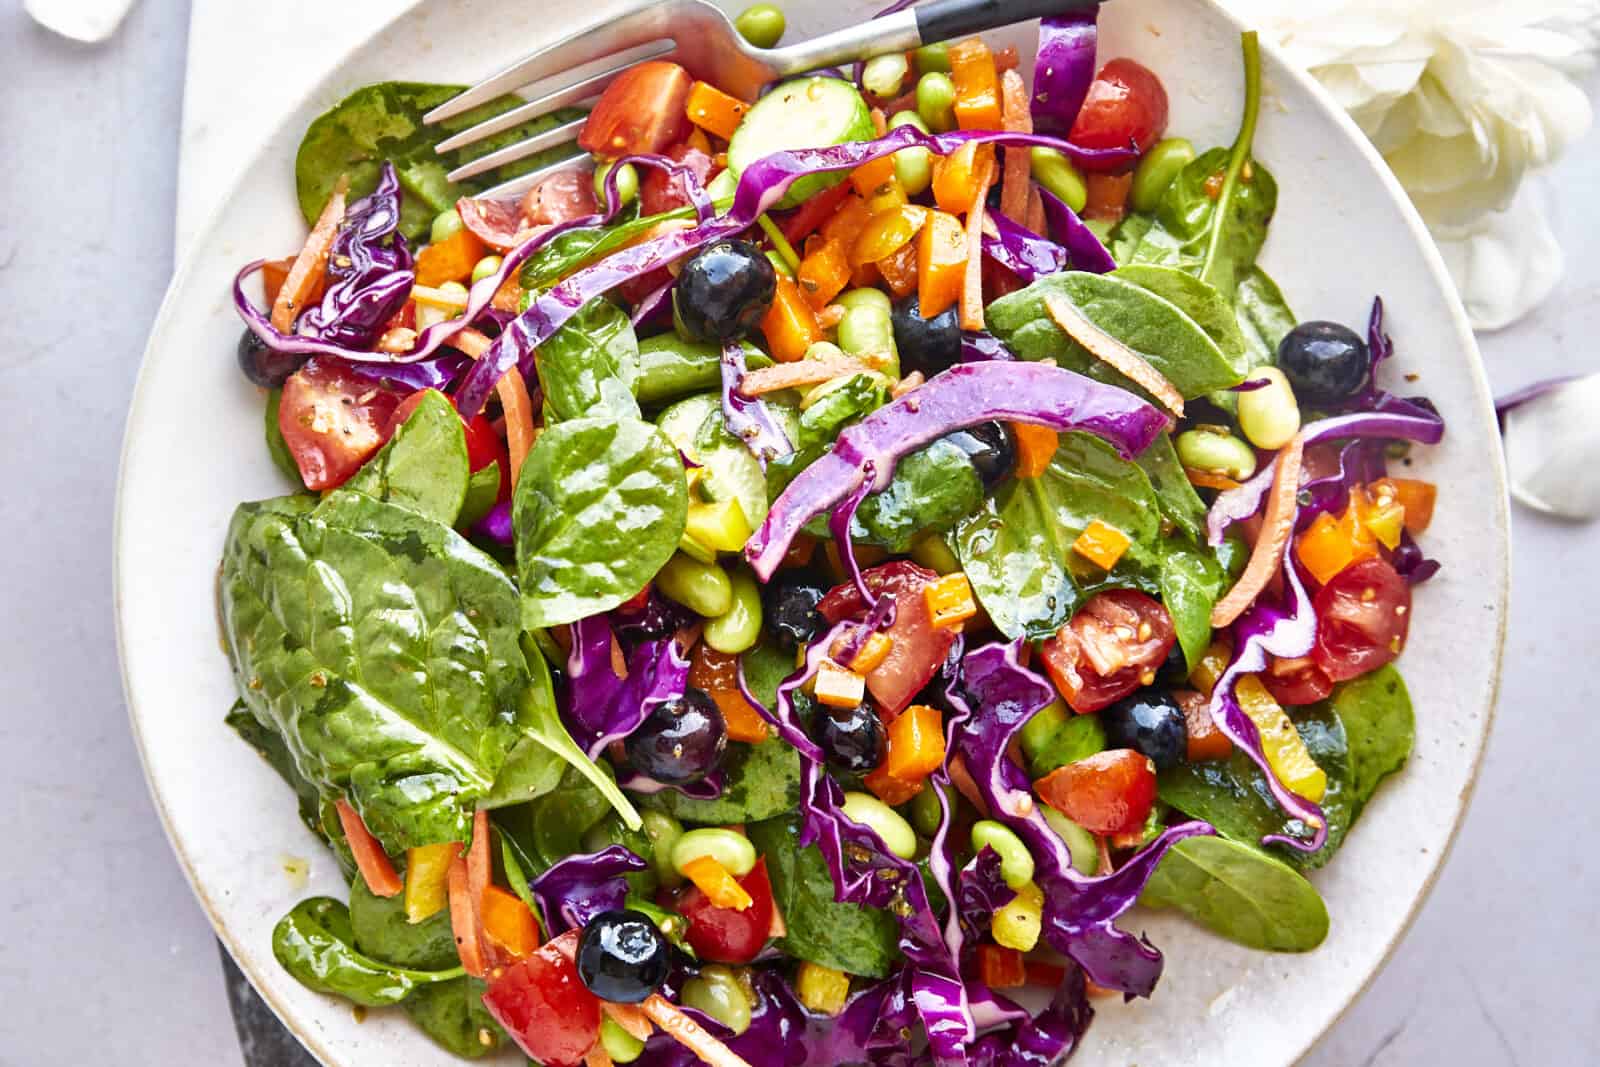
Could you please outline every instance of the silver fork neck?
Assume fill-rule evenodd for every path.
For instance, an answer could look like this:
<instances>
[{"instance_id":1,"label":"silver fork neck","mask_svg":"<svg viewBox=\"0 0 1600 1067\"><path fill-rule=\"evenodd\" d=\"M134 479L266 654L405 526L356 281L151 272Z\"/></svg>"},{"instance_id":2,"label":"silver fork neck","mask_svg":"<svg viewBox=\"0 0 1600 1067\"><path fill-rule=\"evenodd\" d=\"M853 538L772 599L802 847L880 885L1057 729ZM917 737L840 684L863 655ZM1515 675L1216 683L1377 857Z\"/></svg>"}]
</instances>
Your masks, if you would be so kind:
<instances>
[{"instance_id":1,"label":"silver fork neck","mask_svg":"<svg viewBox=\"0 0 1600 1067\"><path fill-rule=\"evenodd\" d=\"M840 66L867 57L908 51L922 46L915 10L908 9L895 14L845 27L837 31L783 48L760 53L781 76L785 77L825 67Z\"/></svg>"}]
</instances>

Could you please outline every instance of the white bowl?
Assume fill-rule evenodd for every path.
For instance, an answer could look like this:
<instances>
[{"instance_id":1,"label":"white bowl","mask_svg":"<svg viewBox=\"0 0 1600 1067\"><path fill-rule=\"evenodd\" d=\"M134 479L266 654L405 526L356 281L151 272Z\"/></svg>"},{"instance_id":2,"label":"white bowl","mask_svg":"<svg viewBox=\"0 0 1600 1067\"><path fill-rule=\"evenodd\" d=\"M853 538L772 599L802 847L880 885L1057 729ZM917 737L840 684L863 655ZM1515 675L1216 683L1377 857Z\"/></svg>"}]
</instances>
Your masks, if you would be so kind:
<instances>
[{"instance_id":1,"label":"white bowl","mask_svg":"<svg viewBox=\"0 0 1600 1067\"><path fill-rule=\"evenodd\" d=\"M1413 373L1449 423L1444 444L1422 452L1412 472L1442 487L1426 549L1445 566L1418 594L1410 645L1400 662L1417 705L1417 744L1409 766L1382 788L1332 865L1313 876L1333 916L1329 940L1313 954L1269 955L1238 948L1169 915L1133 914L1124 925L1146 930L1167 956L1166 974L1152 1001L1104 1003L1076 1064L1286 1064L1300 1056L1359 993L1400 938L1438 872L1471 789L1494 704L1508 585L1506 492L1490 397L1471 333L1441 262L1402 191L1352 124L1316 88L1269 53L1257 154L1277 175L1281 201L1263 260L1301 316L1362 323L1375 292L1384 295L1398 352L1387 378ZM438 1064L445 1056L398 1012L372 1012L359 1021L347 1003L307 991L278 967L270 951L270 929L293 903L312 893L344 894L337 867L296 818L294 798L271 770L222 723L235 695L212 611L213 586L227 520L238 501L277 495L285 489L262 444L262 396L239 376L232 355L241 327L230 305L230 279L243 260L289 252L304 231L293 192L293 152L308 122L355 87L388 78L467 83L618 4L584 0L440 0L416 6L362 44L271 133L176 277L154 327L128 421L115 535L117 618L130 714L156 804L194 891L243 971L301 1040L329 1066ZM1203 147L1231 142L1243 97L1236 24L1205 0L1118 0L1102 13L1101 58L1130 54L1160 73L1172 98L1171 129ZM870 14L875 2L791 4L791 39ZM290 857L310 861L309 883L296 884L283 871ZM1031 32L1006 37L1031 58Z\"/></svg>"}]
</instances>

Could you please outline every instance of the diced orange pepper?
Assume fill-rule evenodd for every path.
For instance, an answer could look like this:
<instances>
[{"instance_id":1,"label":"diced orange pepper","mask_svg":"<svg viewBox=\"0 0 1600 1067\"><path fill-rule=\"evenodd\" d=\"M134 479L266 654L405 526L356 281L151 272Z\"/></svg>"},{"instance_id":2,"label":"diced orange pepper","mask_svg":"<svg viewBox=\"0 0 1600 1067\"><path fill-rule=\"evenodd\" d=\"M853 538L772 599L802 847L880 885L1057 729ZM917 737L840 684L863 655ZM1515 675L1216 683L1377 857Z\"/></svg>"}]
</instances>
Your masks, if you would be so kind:
<instances>
[{"instance_id":1,"label":"diced orange pepper","mask_svg":"<svg viewBox=\"0 0 1600 1067\"><path fill-rule=\"evenodd\" d=\"M1073 551L1107 572L1116 566L1131 544L1131 539L1121 530L1107 524L1096 518L1089 523L1072 545Z\"/></svg>"},{"instance_id":2,"label":"diced orange pepper","mask_svg":"<svg viewBox=\"0 0 1600 1067\"><path fill-rule=\"evenodd\" d=\"M828 707L854 708L865 699L865 679L862 675L826 660L820 667L811 683L812 690L818 702Z\"/></svg>"},{"instance_id":3,"label":"diced orange pepper","mask_svg":"<svg viewBox=\"0 0 1600 1067\"><path fill-rule=\"evenodd\" d=\"M708 854L696 858L683 865L680 872L703 892L714 906L742 911L754 904L751 896L722 864Z\"/></svg>"},{"instance_id":4,"label":"diced orange pepper","mask_svg":"<svg viewBox=\"0 0 1600 1067\"><path fill-rule=\"evenodd\" d=\"M1386 489L1391 492L1404 508L1404 529L1414 535L1419 535L1425 531L1431 522L1436 500L1437 490L1433 483L1414 479L1384 478L1371 484L1368 489L1376 497L1382 495Z\"/></svg>"},{"instance_id":5,"label":"diced orange pepper","mask_svg":"<svg viewBox=\"0 0 1600 1067\"><path fill-rule=\"evenodd\" d=\"M1085 175L1087 196L1082 218L1113 222L1120 221L1125 216L1134 173L1130 171L1125 174L1111 174L1092 172Z\"/></svg>"},{"instance_id":6,"label":"diced orange pepper","mask_svg":"<svg viewBox=\"0 0 1600 1067\"><path fill-rule=\"evenodd\" d=\"M850 670L863 674L869 673L884 662L894 645L893 638L882 632L873 632L862 644L860 649L848 665Z\"/></svg>"},{"instance_id":7,"label":"diced orange pepper","mask_svg":"<svg viewBox=\"0 0 1600 1067\"><path fill-rule=\"evenodd\" d=\"M915 239L927 220L929 213L928 209L917 205L906 204L871 216L858 234L851 248L850 260L852 264L875 263L893 255Z\"/></svg>"},{"instance_id":8,"label":"diced orange pepper","mask_svg":"<svg viewBox=\"0 0 1600 1067\"><path fill-rule=\"evenodd\" d=\"M1354 547L1348 535L1331 515L1325 512L1318 516L1301 536L1296 547L1297 558L1318 583L1325 584L1355 559Z\"/></svg>"},{"instance_id":9,"label":"diced orange pepper","mask_svg":"<svg viewBox=\"0 0 1600 1067\"><path fill-rule=\"evenodd\" d=\"M691 660L687 681L690 686L708 692L737 688L738 656L719 652L703 642L696 645Z\"/></svg>"},{"instance_id":10,"label":"diced orange pepper","mask_svg":"<svg viewBox=\"0 0 1600 1067\"><path fill-rule=\"evenodd\" d=\"M815 235L806 243L806 252L797 274L798 285L813 308L820 311L849 284L851 265L845 246L839 242L830 241Z\"/></svg>"},{"instance_id":11,"label":"diced orange pepper","mask_svg":"<svg viewBox=\"0 0 1600 1067\"><path fill-rule=\"evenodd\" d=\"M883 280L883 276L877 264L867 263L853 268L850 282L851 288L864 288L873 287Z\"/></svg>"},{"instance_id":12,"label":"diced orange pepper","mask_svg":"<svg viewBox=\"0 0 1600 1067\"><path fill-rule=\"evenodd\" d=\"M780 362L794 362L801 359L811 344L823 339L823 332L817 322L814 310L795 282L779 271L774 301L760 324L773 358Z\"/></svg>"},{"instance_id":13,"label":"diced orange pepper","mask_svg":"<svg viewBox=\"0 0 1600 1067\"><path fill-rule=\"evenodd\" d=\"M904 298L917 289L919 273L918 264L918 242L912 241L903 245L891 255L868 265L874 267L896 298Z\"/></svg>"},{"instance_id":14,"label":"diced orange pepper","mask_svg":"<svg viewBox=\"0 0 1600 1067\"><path fill-rule=\"evenodd\" d=\"M838 211L847 198L852 198L852 186L846 181L811 197L799 208L794 211L783 227L784 236L793 244L798 244L814 233Z\"/></svg>"},{"instance_id":15,"label":"diced orange pepper","mask_svg":"<svg viewBox=\"0 0 1600 1067\"><path fill-rule=\"evenodd\" d=\"M706 691L722 713L726 724L727 735L730 740L755 743L765 740L768 736L768 725L738 688L710 690Z\"/></svg>"},{"instance_id":16,"label":"diced orange pepper","mask_svg":"<svg viewBox=\"0 0 1600 1067\"><path fill-rule=\"evenodd\" d=\"M443 241L428 245L417 254L415 264L416 284L427 287L437 287L449 281L464 282L469 279L475 266L486 253L486 246L475 234L463 227Z\"/></svg>"},{"instance_id":17,"label":"diced orange pepper","mask_svg":"<svg viewBox=\"0 0 1600 1067\"><path fill-rule=\"evenodd\" d=\"M964 280L968 254L965 233L960 220L955 215L945 211L934 211L924 225L918 239L917 270L918 309L924 318L933 318L955 305L959 298Z\"/></svg>"},{"instance_id":18,"label":"diced orange pepper","mask_svg":"<svg viewBox=\"0 0 1600 1067\"><path fill-rule=\"evenodd\" d=\"M1241 483L1224 475L1208 471L1203 471L1185 467L1185 473L1188 480L1195 487L1222 490L1237 488Z\"/></svg>"},{"instance_id":19,"label":"diced orange pepper","mask_svg":"<svg viewBox=\"0 0 1600 1067\"><path fill-rule=\"evenodd\" d=\"M820 232L823 238L850 247L871 214L865 199L853 194L846 197L840 204L836 212L821 224Z\"/></svg>"},{"instance_id":20,"label":"diced orange pepper","mask_svg":"<svg viewBox=\"0 0 1600 1067\"><path fill-rule=\"evenodd\" d=\"M857 166L850 174L850 183L861 197L868 200L881 193L891 183L896 181L894 161L892 155L887 155Z\"/></svg>"},{"instance_id":21,"label":"diced orange pepper","mask_svg":"<svg viewBox=\"0 0 1600 1067\"><path fill-rule=\"evenodd\" d=\"M1022 953L1018 950L994 944L980 944L977 951L979 979L991 989L1019 988L1027 983L1027 972Z\"/></svg>"},{"instance_id":22,"label":"diced orange pepper","mask_svg":"<svg viewBox=\"0 0 1600 1067\"><path fill-rule=\"evenodd\" d=\"M496 885L489 885L483 895L481 909L483 930L489 940L514 958L520 959L530 955L540 947L541 941L537 920L527 905L513 893Z\"/></svg>"},{"instance_id":23,"label":"diced orange pepper","mask_svg":"<svg viewBox=\"0 0 1600 1067\"><path fill-rule=\"evenodd\" d=\"M1194 690L1174 690L1171 695L1184 714L1187 732L1186 757L1191 762L1200 762L1227 758L1232 753L1232 742L1217 726L1209 711L1209 698Z\"/></svg>"},{"instance_id":24,"label":"diced orange pepper","mask_svg":"<svg viewBox=\"0 0 1600 1067\"><path fill-rule=\"evenodd\" d=\"M1361 525L1367 534L1390 550L1397 548L1404 529L1404 509L1396 494L1386 491L1376 495L1364 489L1354 490L1350 492L1351 507L1356 510Z\"/></svg>"},{"instance_id":25,"label":"diced orange pepper","mask_svg":"<svg viewBox=\"0 0 1600 1067\"><path fill-rule=\"evenodd\" d=\"M932 187L936 203L941 210L954 214L966 214L977 195L980 180L994 159L993 145L969 142L947 156L936 159L933 170Z\"/></svg>"},{"instance_id":26,"label":"diced orange pepper","mask_svg":"<svg viewBox=\"0 0 1600 1067\"><path fill-rule=\"evenodd\" d=\"M342 797L336 804L337 815L358 870L370 891L378 897L393 897L403 891L403 884L381 844L369 831L359 813Z\"/></svg>"},{"instance_id":27,"label":"diced orange pepper","mask_svg":"<svg viewBox=\"0 0 1600 1067\"><path fill-rule=\"evenodd\" d=\"M977 615L977 607L969 581L964 572L957 571L946 575L925 586L923 590L924 598L933 627L939 629L954 627Z\"/></svg>"},{"instance_id":28,"label":"diced orange pepper","mask_svg":"<svg viewBox=\"0 0 1600 1067\"><path fill-rule=\"evenodd\" d=\"M981 38L973 37L954 44L948 50L952 78L956 91L954 109L959 129L1001 130L1002 112L997 70L993 54Z\"/></svg>"},{"instance_id":29,"label":"diced orange pepper","mask_svg":"<svg viewBox=\"0 0 1600 1067\"><path fill-rule=\"evenodd\" d=\"M945 742L942 717L939 709L924 705L913 705L896 717L887 728L887 753L883 767L888 776L905 782L920 781L943 765L945 753Z\"/></svg>"},{"instance_id":30,"label":"diced orange pepper","mask_svg":"<svg viewBox=\"0 0 1600 1067\"><path fill-rule=\"evenodd\" d=\"M905 803L921 792L925 786L926 779L907 781L888 775L886 763L864 777L863 783L875 796L892 807Z\"/></svg>"},{"instance_id":31,"label":"diced orange pepper","mask_svg":"<svg viewBox=\"0 0 1600 1067\"><path fill-rule=\"evenodd\" d=\"M1058 447L1059 435L1048 427L1025 423L1012 423L1011 427L1016 444L1017 457L1015 471L1018 478L1040 477L1048 467Z\"/></svg>"},{"instance_id":32,"label":"diced orange pepper","mask_svg":"<svg viewBox=\"0 0 1600 1067\"><path fill-rule=\"evenodd\" d=\"M686 104L686 114L693 124L725 140L731 139L749 109L748 104L702 81L695 81L690 89Z\"/></svg>"}]
</instances>

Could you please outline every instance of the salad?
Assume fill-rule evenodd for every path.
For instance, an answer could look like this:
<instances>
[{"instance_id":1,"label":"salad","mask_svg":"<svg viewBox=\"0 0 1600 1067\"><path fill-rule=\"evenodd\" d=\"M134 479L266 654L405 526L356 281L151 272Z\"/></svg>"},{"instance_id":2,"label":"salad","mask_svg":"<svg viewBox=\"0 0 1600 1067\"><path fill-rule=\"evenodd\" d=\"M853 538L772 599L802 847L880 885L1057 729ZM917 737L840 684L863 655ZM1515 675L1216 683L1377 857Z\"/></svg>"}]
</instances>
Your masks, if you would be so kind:
<instances>
[{"instance_id":1,"label":"salad","mask_svg":"<svg viewBox=\"0 0 1600 1067\"><path fill-rule=\"evenodd\" d=\"M539 1064L1046 1064L1080 1046L1097 997L1152 995L1162 954L1125 922L1134 903L1179 911L1223 937L1267 951L1310 951L1326 937L1329 914L1308 874L1332 859L1381 781L1407 760L1413 711L1398 671L1416 586L1439 569L1420 548L1436 491L1406 473L1411 448L1441 440L1436 409L1381 385L1391 348L1379 300L1363 329L1297 317L1258 261L1279 194L1268 163L1253 156L1261 80L1255 35L1241 38L1246 89L1234 142L1202 151L1167 131L1168 98L1158 74L1127 58L1098 56L1093 13L1044 20L1030 90L1015 53L964 39L775 84L759 100L737 100L666 60L637 65L609 86L584 120L581 158L513 200L484 189L560 157L539 156L455 186L436 140L519 103L506 98L435 130L420 119L459 88L392 82L361 88L311 125L298 152L295 184L310 232L296 255L248 264L235 279L243 373L266 393L265 443L295 491L236 509L218 579L225 641L240 696L227 721L281 773L350 882L349 900L303 900L274 929L274 955L303 985L370 1008L397 1006L448 1051L475 1058L512 1043ZM763 47L782 37L782 13L761 4L738 22ZM509 130L480 153L582 115L577 111Z\"/></svg>"}]
</instances>

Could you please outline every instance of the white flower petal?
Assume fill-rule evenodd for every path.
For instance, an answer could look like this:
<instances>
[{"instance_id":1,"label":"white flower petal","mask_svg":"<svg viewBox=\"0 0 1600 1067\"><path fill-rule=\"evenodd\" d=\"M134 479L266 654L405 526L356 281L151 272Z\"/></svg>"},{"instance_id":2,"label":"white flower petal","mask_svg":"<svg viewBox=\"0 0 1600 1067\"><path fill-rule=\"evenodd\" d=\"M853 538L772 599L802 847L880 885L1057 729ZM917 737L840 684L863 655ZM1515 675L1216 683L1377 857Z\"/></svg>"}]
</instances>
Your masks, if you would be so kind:
<instances>
[{"instance_id":1,"label":"white flower petal","mask_svg":"<svg viewBox=\"0 0 1600 1067\"><path fill-rule=\"evenodd\" d=\"M1505 447L1512 492L1517 501L1537 510L1569 519L1590 520L1600 517L1600 425L1600 374L1593 374L1560 387L1509 412L1506 417Z\"/></svg>"},{"instance_id":2,"label":"white flower petal","mask_svg":"<svg viewBox=\"0 0 1600 1067\"><path fill-rule=\"evenodd\" d=\"M1545 191L1537 181L1524 185L1506 211L1490 213L1468 227L1433 227L1433 235L1462 298L1474 330L1496 330L1511 325L1547 298L1560 278L1564 266L1562 249L1553 232L1545 208Z\"/></svg>"},{"instance_id":3,"label":"white flower petal","mask_svg":"<svg viewBox=\"0 0 1600 1067\"><path fill-rule=\"evenodd\" d=\"M113 34L133 5L133 0L25 0L24 8L38 23L68 38L88 43L96 43L107 39Z\"/></svg>"}]
</instances>

